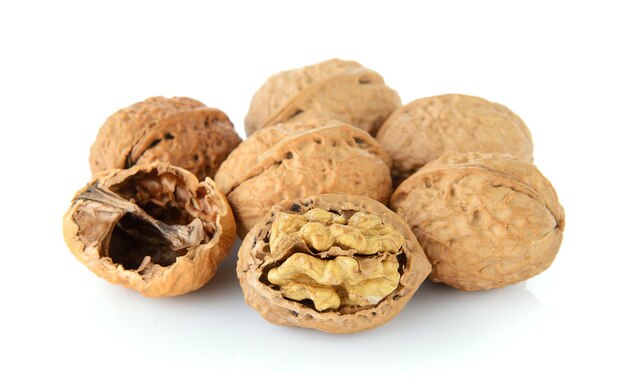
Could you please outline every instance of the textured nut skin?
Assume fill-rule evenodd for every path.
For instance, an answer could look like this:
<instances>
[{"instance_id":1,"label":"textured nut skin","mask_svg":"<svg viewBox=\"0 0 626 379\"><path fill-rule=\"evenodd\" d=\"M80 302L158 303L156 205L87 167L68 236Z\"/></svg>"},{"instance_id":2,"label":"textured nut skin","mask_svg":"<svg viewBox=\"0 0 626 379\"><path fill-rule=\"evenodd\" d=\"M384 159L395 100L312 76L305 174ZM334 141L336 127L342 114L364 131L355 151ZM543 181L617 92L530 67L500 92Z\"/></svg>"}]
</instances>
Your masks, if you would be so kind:
<instances>
[{"instance_id":1,"label":"textured nut skin","mask_svg":"<svg viewBox=\"0 0 626 379\"><path fill-rule=\"evenodd\" d=\"M449 153L426 165L400 185L391 198L391 207L409 223L428 256L433 268L430 278L436 282L442 282L462 290L477 290L495 288L525 280L540 273L549 267L556 256L562 240L565 218L564 211L550 182L532 165L505 154L468 153L464 154Z\"/></svg>"},{"instance_id":2,"label":"textured nut skin","mask_svg":"<svg viewBox=\"0 0 626 379\"><path fill-rule=\"evenodd\" d=\"M455 94L449 94L416 100L396 110L381 127L376 137L393 159L392 175L397 185L427 163L447 152L498 152L511 154L528 163L532 163L533 144L530 131L521 119L506 107L478 97Z\"/></svg>"},{"instance_id":3,"label":"textured nut skin","mask_svg":"<svg viewBox=\"0 0 626 379\"><path fill-rule=\"evenodd\" d=\"M268 321L280 325L306 327L332 333L352 333L370 329L383 324L399 313L430 272L431 267L421 247L408 226L399 216L380 203L366 197L328 194L313 196L294 201L287 201L272 208L248 234L243 241L238 254L237 272L246 303L255 309ZM347 313L332 311L319 312L298 302L285 299L280 293L261 282L262 270L271 253L269 247L269 235L276 212L292 212L303 213L312 208L318 208L330 211L361 211L380 217L384 223L393 225L404 237L403 251L406 256L406 262L398 288L376 306Z\"/></svg>"},{"instance_id":4,"label":"textured nut skin","mask_svg":"<svg viewBox=\"0 0 626 379\"><path fill-rule=\"evenodd\" d=\"M390 114L402 104L397 93L385 85L383 78L377 73L362 66L356 62L333 59L308 66L278 73L270 77L254 96L245 120L246 134L250 135L259 129L279 123L296 122L321 118L338 120L355 126L374 134Z\"/></svg>"},{"instance_id":5,"label":"textured nut skin","mask_svg":"<svg viewBox=\"0 0 626 379\"><path fill-rule=\"evenodd\" d=\"M221 166L215 177L218 187L227 197L234 211L239 235L243 238L256 222L275 204L288 200L316 194L331 193L359 195L369 197L386 204L393 189L389 169L391 160L379 143L367 133L349 125L334 121L317 120L306 122L265 128L252 135L234 150Z\"/></svg>"},{"instance_id":6,"label":"textured nut skin","mask_svg":"<svg viewBox=\"0 0 626 379\"><path fill-rule=\"evenodd\" d=\"M145 164L158 160L172 164L189 170L201 180L208 176L212 178L220 165L227 156L241 141L228 117L220 110L206 107L203 103L189 98L181 97L168 98L160 97L152 97L116 112L107 119L100 129L96 139L91 148L90 165L93 174L106 169L115 168L128 168L136 164Z\"/></svg>"},{"instance_id":7,"label":"textured nut skin","mask_svg":"<svg viewBox=\"0 0 626 379\"><path fill-rule=\"evenodd\" d=\"M77 196L98 181L108 188L125 182L136 175L155 170L159 175L166 173L173 175L180 179L179 187L194 193L206 192L205 196L211 204L211 215L207 217L197 214L208 225L214 230L210 239L188 249L185 255L178 257L174 263L166 267L155 264L149 266L145 271L126 269L120 264L116 263L104 253L102 246L98 241L92 240L87 245L80 235L80 228L75 218L77 214L86 204L86 200L74 200L63 218L63 229L65 242L75 257L97 275L114 284L120 284L133 289L146 296L155 297L180 295L196 290L208 282L214 275L218 264L228 253L234 242L236 233L233 215L225 198L216 188L212 180L208 178L201 182L188 171L159 162L144 165L138 165L126 170L113 169L95 175L87 186L77 192ZM117 222L117 218L111 217L104 225Z\"/></svg>"}]
</instances>

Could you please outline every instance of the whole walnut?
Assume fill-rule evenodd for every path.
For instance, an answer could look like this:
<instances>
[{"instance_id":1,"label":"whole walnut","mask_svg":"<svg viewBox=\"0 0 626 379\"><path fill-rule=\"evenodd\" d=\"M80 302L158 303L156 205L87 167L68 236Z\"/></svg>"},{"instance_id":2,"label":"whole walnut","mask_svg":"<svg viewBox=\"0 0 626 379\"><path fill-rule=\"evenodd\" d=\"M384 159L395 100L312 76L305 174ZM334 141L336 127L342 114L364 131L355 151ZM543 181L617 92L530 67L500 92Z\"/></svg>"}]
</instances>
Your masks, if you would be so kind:
<instances>
[{"instance_id":1,"label":"whole walnut","mask_svg":"<svg viewBox=\"0 0 626 379\"><path fill-rule=\"evenodd\" d=\"M227 156L241 141L228 117L220 110L207 107L202 103L193 99L182 97L167 98L161 97L152 97L116 112L107 119L100 129L95 142L91 147L90 164L93 174L109 168L127 169L137 164L150 163L157 160L181 167L190 171L201 180L208 176L212 178L220 165Z\"/></svg>"},{"instance_id":2,"label":"whole walnut","mask_svg":"<svg viewBox=\"0 0 626 379\"><path fill-rule=\"evenodd\" d=\"M279 73L270 77L254 96L245 120L246 133L249 135L262 128L280 123L297 122L321 118L338 120L352 125L374 134L390 114L402 104L397 93L385 85L383 78L377 73L362 66L356 62L333 59L312 65Z\"/></svg>"},{"instance_id":3,"label":"whole walnut","mask_svg":"<svg viewBox=\"0 0 626 379\"><path fill-rule=\"evenodd\" d=\"M144 165L136 165L127 170L114 169L96 174L86 186L77 193L63 220L63 228L66 244L78 260L99 276L112 283L123 285L151 297L180 295L200 288L212 278L219 262L227 255L235 239L235 226L232 213L224 196L216 190L214 182L209 177L201 182L191 173L183 169L160 162Z\"/></svg>"},{"instance_id":4,"label":"whole walnut","mask_svg":"<svg viewBox=\"0 0 626 379\"><path fill-rule=\"evenodd\" d=\"M288 201L274 207L262 217L242 242L238 255L237 272L246 302L269 321L276 324L312 328L333 333L352 333L376 327L388 321L401 311L431 270L431 266L410 229L400 217L378 202L365 197L344 195L317 195L293 201Z\"/></svg>"},{"instance_id":5,"label":"whole walnut","mask_svg":"<svg viewBox=\"0 0 626 379\"><path fill-rule=\"evenodd\" d=\"M265 128L252 135L234 150L221 166L215 177L218 187L227 197L233 209L239 234L243 238L252 227L274 204L315 194L330 193L361 195L372 198L386 204L392 191L389 167L392 161L377 141L364 131L340 122L317 120Z\"/></svg>"},{"instance_id":6,"label":"whole walnut","mask_svg":"<svg viewBox=\"0 0 626 379\"><path fill-rule=\"evenodd\" d=\"M554 260L562 241L565 217L556 193L549 181L532 165L506 154L467 153L463 154L449 153L426 165L400 185L391 198L391 208L406 220L419 240L433 266L431 279L464 290L477 290L501 287L533 277L548 268Z\"/></svg>"},{"instance_id":7,"label":"whole walnut","mask_svg":"<svg viewBox=\"0 0 626 379\"><path fill-rule=\"evenodd\" d=\"M376 137L392 157L393 161L392 175L397 185L427 163L447 152L498 152L511 154L527 162L532 163L533 144L530 131L521 119L506 107L478 97L455 94L449 94L416 100L396 110L386 121L380 129Z\"/></svg>"}]
</instances>

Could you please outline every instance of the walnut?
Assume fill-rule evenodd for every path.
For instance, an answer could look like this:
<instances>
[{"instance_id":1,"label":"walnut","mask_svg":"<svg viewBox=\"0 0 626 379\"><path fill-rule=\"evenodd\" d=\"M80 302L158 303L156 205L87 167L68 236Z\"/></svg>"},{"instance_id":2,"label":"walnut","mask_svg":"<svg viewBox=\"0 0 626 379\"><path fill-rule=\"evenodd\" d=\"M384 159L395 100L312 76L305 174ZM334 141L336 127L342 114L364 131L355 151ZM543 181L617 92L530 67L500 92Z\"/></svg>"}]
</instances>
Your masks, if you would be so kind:
<instances>
[{"instance_id":1,"label":"walnut","mask_svg":"<svg viewBox=\"0 0 626 379\"><path fill-rule=\"evenodd\" d=\"M449 94L416 100L396 110L381 127L376 137L393 159L392 175L397 185L424 165L447 152L499 152L511 154L527 162L532 163L533 144L530 131L521 119L507 108L499 104L493 103L478 97L454 94Z\"/></svg>"},{"instance_id":2,"label":"walnut","mask_svg":"<svg viewBox=\"0 0 626 379\"><path fill-rule=\"evenodd\" d=\"M62 222L66 244L77 259L95 273L110 282L131 288L147 296L155 297L179 295L198 289L212 278L219 262L226 256L234 241L235 227L232 213L224 196L216 190L214 182L208 178L201 182L189 171L160 162L144 165L137 165L125 170L114 169L97 174L84 188L78 191Z\"/></svg>"},{"instance_id":3,"label":"walnut","mask_svg":"<svg viewBox=\"0 0 626 379\"><path fill-rule=\"evenodd\" d=\"M246 133L250 135L259 129L279 123L297 122L321 118L338 120L355 126L374 134L390 114L402 104L397 93L385 85L383 78L377 73L362 66L356 62L334 59L297 69L281 72L270 77L254 96L245 120Z\"/></svg>"},{"instance_id":4,"label":"walnut","mask_svg":"<svg viewBox=\"0 0 626 379\"><path fill-rule=\"evenodd\" d=\"M391 207L410 224L434 268L430 279L464 290L476 290L496 288L528 279L542 272L550 266L560 247L564 226L564 211L550 182L532 165L505 154L469 153L461 154L449 153L426 165L400 185L391 198Z\"/></svg>"},{"instance_id":5,"label":"walnut","mask_svg":"<svg viewBox=\"0 0 626 379\"><path fill-rule=\"evenodd\" d=\"M359 196L327 194L309 197L276 205L252 229L243 241L238 254L237 274L244 293L245 301L269 321L277 324L312 328L333 333L352 333L376 327L390 320L403 308L431 270L431 266L411 230L401 218L383 205L371 199Z\"/></svg>"},{"instance_id":6,"label":"walnut","mask_svg":"<svg viewBox=\"0 0 626 379\"><path fill-rule=\"evenodd\" d=\"M139 164L149 163L158 160L187 169L201 180L208 176L212 178L220 165L227 156L241 141L228 117L220 110L207 107L199 101L182 97L167 98L161 97L152 97L116 112L107 119L100 129L97 138L91 148L90 164L93 175L105 169L115 168L124 169Z\"/></svg>"},{"instance_id":7,"label":"walnut","mask_svg":"<svg viewBox=\"0 0 626 379\"><path fill-rule=\"evenodd\" d=\"M315 194L330 193L361 195L372 198L386 204L392 190L389 169L391 160L375 139L364 131L340 122L316 120L307 122L265 128L252 135L233 151L217 172L215 180L221 192L226 195L234 211L239 235L243 238L252 227L274 204Z\"/></svg>"}]
</instances>

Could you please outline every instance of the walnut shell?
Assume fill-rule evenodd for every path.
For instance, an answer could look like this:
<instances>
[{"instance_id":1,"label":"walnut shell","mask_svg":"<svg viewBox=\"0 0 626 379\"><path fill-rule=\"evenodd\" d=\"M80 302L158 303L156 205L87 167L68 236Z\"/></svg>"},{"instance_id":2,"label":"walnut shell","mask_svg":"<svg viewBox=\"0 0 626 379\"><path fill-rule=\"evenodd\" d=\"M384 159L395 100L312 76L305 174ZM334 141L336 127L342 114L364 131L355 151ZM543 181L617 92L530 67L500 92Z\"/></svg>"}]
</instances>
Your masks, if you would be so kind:
<instances>
[{"instance_id":1,"label":"walnut shell","mask_svg":"<svg viewBox=\"0 0 626 379\"><path fill-rule=\"evenodd\" d=\"M109 168L125 169L137 164L144 164L159 160L189 170L201 180L208 176L212 178L220 165L227 156L241 141L228 117L220 110L207 107L202 103L193 99L182 97L167 98L161 97L153 97L119 110L109 117L100 129L96 139L91 148L90 165L93 174Z\"/></svg>"},{"instance_id":2,"label":"walnut shell","mask_svg":"<svg viewBox=\"0 0 626 379\"><path fill-rule=\"evenodd\" d=\"M562 240L565 218L564 211L550 182L532 165L506 154L467 153L463 154L449 153L426 165L400 185L391 198L391 207L408 222L424 249L433 267L430 277L434 282L442 282L462 290L476 290L496 288L522 281L539 274L550 266L558 251Z\"/></svg>"},{"instance_id":3,"label":"walnut shell","mask_svg":"<svg viewBox=\"0 0 626 379\"><path fill-rule=\"evenodd\" d=\"M235 226L233 216L225 197L215 188L215 184L209 177L200 183L195 176L186 170L159 162L144 165L137 165L125 170L114 169L97 174L84 188L78 191L63 220L64 241L76 258L99 276L114 284L121 284L150 297L171 296L183 294L200 288L212 278L219 262L227 255L235 239Z\"/></svg>"},{"instance_id":4,"label":"walnut shell","mask_svg":"<svg viewBox=\"0 0 626 379\"><path fill-rule=\"evenodd\" d=\"M245 120L246 133L249 135L262 128L280 123L305 121L319 118L334 119L350 124L374 134L390 114L402 104L397 93L385 85L383 78L377 73L362 66L357 62L332 59L309 66L278 73L270 77L254 96Z\"/></svg>"},{"instance_id":5,"label":"walnut shell","mask_svg":"<svg viewBox=\"0 0 626 379\"><path fill-rule=\"evenodd\" d=\"M376 137L393 159L392 175L397 185L427 163L447 152L498 152L510 154L532 164L533 145L530 131L521 119L506 107L478 97L455 94L449 94L416 100L396 110L381 127Z\"/></svg>"},{"instance_id":6,"label":"walnut shell","mask_svg":"<svg viewBox=\"0 0 626 379\"><path fill-rule=\"evenodd\" d=\"M312 328L331 333L353 333L376 327L388 321L400 312L430 272L431 267L421 247L408 226L400 217L381 204L371 199L359 196L339 195L328 194L308 197L294 201L287 201L272 208L254 227L242 242L238 255L237 272L246 303L255 309L266 319L274 324ZM363 306L347 304L337 308L320 311L309 301L301 301L290 299L282 294L269 280L269 273L291 257L304 253L311 258L316 256L326 262L342 257L361 257L358 259L376 259L381 260L386 256L396 256L400 265L397 271L400 275L394 290L382 299L377 299L376 303ZM359 214L373 216L381 221L386 228L391 228L401 236L402 242L398 252L392 253L383 248L374 258L363 258L360 250L335 245L326 251L319 251L308 246L303 239L297 236L277 241L272 233L277 233L276 223L283 217L293 214L305 214L314 209L327 211L339 218L349 219ZM333 272L327 269L322 275L327 277Z\"/></svg>"},{"instance_id":7,"label":"walnut shell","mask_svg":"<svg viewBox=\"0 0 626 379\"><path fill-rule=\"evenodd\" d=\"M335 121L317 121L280 125L263 129L252 135L234 150L217 172L215 180L221 192L227 196L235 215L239 235L242 239L252 227L274 204L315 194L330 193L362 195L386 204L392 191L389 169L392 161L375 139L363 130Z\"/></svg>"}]
</instances>

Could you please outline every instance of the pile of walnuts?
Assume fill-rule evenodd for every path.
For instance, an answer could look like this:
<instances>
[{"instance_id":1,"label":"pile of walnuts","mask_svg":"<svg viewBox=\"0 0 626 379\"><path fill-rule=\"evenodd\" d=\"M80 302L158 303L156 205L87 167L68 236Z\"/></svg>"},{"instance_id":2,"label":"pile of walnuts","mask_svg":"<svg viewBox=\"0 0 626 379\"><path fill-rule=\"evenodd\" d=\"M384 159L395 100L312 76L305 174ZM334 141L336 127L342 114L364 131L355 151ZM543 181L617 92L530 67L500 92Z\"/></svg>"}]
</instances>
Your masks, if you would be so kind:
<instances>
[{"instance_id":1,"label":"pile of walnuts","mask_svg":"<svg viewBox=\"0 0 626 379\"><path fill-rule=\"evenodd\" d=\"M242 142L225 113L193 99L153 97L118 111L105 120L92 147L89 161L93 175L87 185L76 193L63 220L64 240L77 259L100 277L153 297L181 295L202 287L213 277L220 262L228 254L238 234L243 240L238 253L237 273L246 302L272 323L305 327L335 333L351 333L379 326L399 313L426 278L466 291L494 289L522 281L547 270L560 248L564 226L564 212L553 186L532 164L533 143L529 129L519 117L504 106L477 97L454 94L419 99L402 106L399 97L377 73L354 62L335 59L271 76L253 97L245 123L248 138Z\"/></svg>"}]
</instances>

